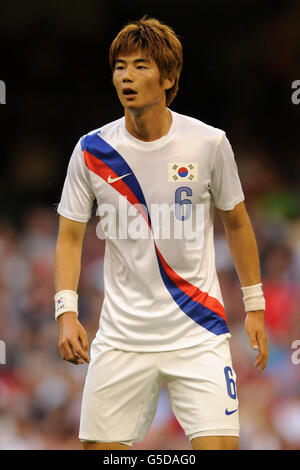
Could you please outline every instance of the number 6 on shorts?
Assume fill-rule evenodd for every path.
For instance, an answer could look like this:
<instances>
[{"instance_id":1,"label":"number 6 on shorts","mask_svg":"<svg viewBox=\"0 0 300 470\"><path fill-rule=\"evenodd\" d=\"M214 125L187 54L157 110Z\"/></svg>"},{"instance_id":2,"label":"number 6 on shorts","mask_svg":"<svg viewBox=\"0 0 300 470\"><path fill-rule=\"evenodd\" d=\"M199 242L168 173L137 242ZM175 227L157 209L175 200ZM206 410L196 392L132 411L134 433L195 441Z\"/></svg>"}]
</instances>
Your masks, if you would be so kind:
<instances>
[{"instance_id":1,"label":"number 6 on shorts","mask_svg":"<svg viewBox=\"0 0 300 470\"><path fill-rule=\"evenodd\" d=\"M233 378L233 373L231 367L227 366L224 368L224 372L226 380L228 394L230 398L235 399L236 399L236 389L235 382Z\"/></svg>"}]
</instances>

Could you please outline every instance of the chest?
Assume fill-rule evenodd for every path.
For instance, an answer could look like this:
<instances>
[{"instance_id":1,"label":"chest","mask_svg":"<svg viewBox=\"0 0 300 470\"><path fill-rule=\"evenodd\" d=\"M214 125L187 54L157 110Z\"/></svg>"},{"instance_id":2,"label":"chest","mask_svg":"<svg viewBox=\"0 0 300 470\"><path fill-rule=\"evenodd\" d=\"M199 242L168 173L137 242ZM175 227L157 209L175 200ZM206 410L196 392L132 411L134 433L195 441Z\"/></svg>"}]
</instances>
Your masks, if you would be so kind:
<instances>
[{"instance_id":1,"label":"chest","mask_svg":"<svg viewBox=\"0 0 300 470\"><path fill-rule=\"evenodd\" d=\"M106 154L101 163L97 172L89 171L93 190L99 204L110 204L117 208L120 206L119 202L120 198L127 198L129 202L146 205L148 209L154 204L165 204L169 206L176 204L194 204L207 202L210 198L211 155L208 148L201 144L191 145L187 148L179 142L172 142L164 148L153 151L142 151L125 147L121 145L115 147L110 155Z\"/></svg>"}]
</instances>

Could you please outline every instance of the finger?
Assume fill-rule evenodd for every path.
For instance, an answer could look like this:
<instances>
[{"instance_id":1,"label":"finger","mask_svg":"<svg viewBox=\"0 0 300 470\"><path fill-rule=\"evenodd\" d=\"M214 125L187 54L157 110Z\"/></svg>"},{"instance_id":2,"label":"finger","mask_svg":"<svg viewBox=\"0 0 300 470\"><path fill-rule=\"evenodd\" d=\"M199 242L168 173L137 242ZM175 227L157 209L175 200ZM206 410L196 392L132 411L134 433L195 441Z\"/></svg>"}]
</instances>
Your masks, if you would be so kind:
<instances>
[{"instance_id":1,"label":"finger","mask_svg":"<svg viewBox=\"0 0 300 470\"><path fill-rule=\"evenodd\" d=\"M73 351L71 346L68 341L64 341L66 342L63 342L60 348L61 352L61 355L63 359L68 361L72 361L75 359L75 355Z\"/></svg>"},{"instance_id":2,"label":"finger","mask_svg":"<svg viewBox=\"0 0 300 470\"><path fill-rule=\"evenodd\" d=\"M261 333L258 337L259 353L258 357L256 361L256 365L255 365L259 370L261 372L265 369L268 359L269 355L268 351L268 347L266 335L261 335Z\"/></svg>"},{"instance_id":3,"label":"finger","mask_svg":"<svg viewBox=\"0 0 300 470\"><path fill-rule=\"evenodd\" d=\"M263 360L260 360L255 366L260 373L263 372L264 368L265 368L265 364L264 364Z\"/></svg>"},{"instance_id":4,"label":"finger","mask_svg":"<svg viewBox=\"0 0 300 470\"><path fill-rule=\"evenodd\" d=\"M61 355L62 359L75 364L83 364L84 362L80 357L76 355L72 352L66 352L66 350L62 345L61 351ZM72 357L71 355L72 353Z\"/></svg>"},{"instance_id":5,"label":"finger","mask_svg":"<svg viewBox=\"0 0 300 470\"><path fill-rule=\"evenodd\" d=\"M68 362L70 362L76 364L74 365L84 364L84 360L77 356L74 356L76 357Z\"/></svg>"},{"instance_id":6,"label":"finger","mask_svg":"<svg viewBox=\"0 0 300 470\"><path fill-rule=\"evenodd\" d=\"M78 341L72 343L72 347L73 349L75 354L86 361L86 362L90 362L90 359L88 355L83 349Z\"/></svg>"},{"instance_id":7,"label":"finger","mask_svg":"<svg viewBox=\"0 0 300 470\"><path fill-rule=\"evenodd\" d=\"M257 337L256 339L256 334L255 330L251 329L250 332L248 329L247 331L251 348L255 350L257 350L259 349L258 344Z\"/></svg>"},{"instance_id":8,"label":"finger","mask_svg":"<svg viewBox=\"0 0 300 470\"><path fill-rule=\"evenodd\" d=\"M82 331L79 336L79 340L83 350L86 351L88 350L89 344L87 335L85 331Z\"/></svg>"},{"instance_id":9,"label":"finger","mask_svg":"<svg viewBox=\"0 0 300 470\"><path fill-rule=\"evenodd\" d=\"M60 350L62 359L75 364L82 364L85 362L84 361L78 354L74 353L73 349L72 344L67 341L60 345Z\"/></svg>"},{"instance_id":10,"label":"finger","mask_svg":"<svg viewBox=\"0 0 300 470\"><path fill-rule=\"evenodd\" d=\"M261 355L259 354L261 353L259 353L256 358L255 365L254 363L255 368L260 368L258 367L262 364L262 360L263 360Z\"/></svg>"}]
</instances>

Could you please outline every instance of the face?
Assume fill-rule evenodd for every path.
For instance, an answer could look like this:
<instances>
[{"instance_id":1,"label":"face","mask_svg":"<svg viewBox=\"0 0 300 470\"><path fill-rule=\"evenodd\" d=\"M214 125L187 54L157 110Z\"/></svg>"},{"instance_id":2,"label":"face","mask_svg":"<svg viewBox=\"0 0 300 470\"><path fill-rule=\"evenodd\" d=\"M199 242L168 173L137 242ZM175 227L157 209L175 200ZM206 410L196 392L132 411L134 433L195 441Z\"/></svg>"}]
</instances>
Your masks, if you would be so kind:
<instances>
[{"instance_id":1,"label":"face","mask_svg":"<svg viewBox=\"0 0 300 470\"><path fill-rule=\"evenodd\" d=\"M148 57L142 52L139 51L129 56L120 56L116 62L113 77L113 82L121 102L125 109L140 110L151 107L159 103L165 103L165 91L173 86L174 81L170 79L166 79L160 84L160 72L154 60Z\"/></svg>"}]
</instances>

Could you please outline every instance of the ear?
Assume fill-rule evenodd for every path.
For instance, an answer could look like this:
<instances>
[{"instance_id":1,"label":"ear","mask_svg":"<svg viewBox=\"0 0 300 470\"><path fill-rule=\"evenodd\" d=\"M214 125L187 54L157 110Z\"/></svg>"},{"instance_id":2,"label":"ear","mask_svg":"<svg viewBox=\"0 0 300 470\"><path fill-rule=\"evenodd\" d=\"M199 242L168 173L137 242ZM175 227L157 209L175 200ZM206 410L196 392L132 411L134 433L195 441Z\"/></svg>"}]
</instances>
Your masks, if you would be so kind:
<instances>
[{"instance_id":1,"label":"ear","mask_svg":"<svg viewBox=\"0 0 300 470\"><path fill-rule=\"evenodd\" d=\"M166 78L164 81L164 86L165 90L171 89L174 85L175 83L175 79L176 81L175 77L173 78Z\"/></svg>"}]
</instances>

